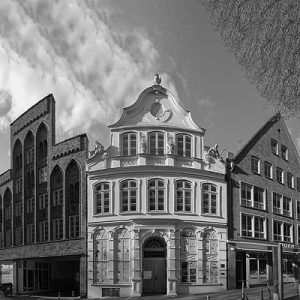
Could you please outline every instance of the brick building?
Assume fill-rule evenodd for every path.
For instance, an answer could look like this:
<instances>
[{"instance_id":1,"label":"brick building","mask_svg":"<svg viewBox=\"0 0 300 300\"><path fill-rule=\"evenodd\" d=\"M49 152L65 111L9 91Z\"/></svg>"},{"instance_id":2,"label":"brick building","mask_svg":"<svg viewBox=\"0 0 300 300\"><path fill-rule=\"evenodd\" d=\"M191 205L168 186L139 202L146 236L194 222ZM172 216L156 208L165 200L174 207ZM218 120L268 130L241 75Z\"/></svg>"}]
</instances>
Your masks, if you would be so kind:
<instances>
[{"instance_id":1,"label":"brick building","mask_svg":"<svg viewBox=\"0 0 300 300\"><path fill-rule=\"evenodd\" d=\"M11 169L0 175L0 264L2 271L2 280L6 280L3 274L8 271L13 284L13 290L14 294L48 292L75 293L84 296L86 292L86 178L85 167L88 150L88 140L85 134L74 137L56 144L55 137L55 100L51 94L30 108L11 124Z\"/></svg>"},{"instance_id":2,"label":"brick building","mask_svg":"<svg viewBox=\"0 0 300 300\"><path fill-rule=\"evenodd\" d=\"M143 294L191 294L226 289L227 277L226 249L227 231L227 212L225 166L216 148L209 148L204 145L205 130L194 123L189 113L180 106L170 91L161 86L159 77L155 77L154 84L143 91L133 105L124 109L120 120L109 127L111 132L111 146L105 150L99 144L88 161L87 169L88 183L88 297L111 296L139 296Z\"/></svg>"},{"instance_id":3,"label":"brick building","mask_svg":"<svg viewBox=\"0 0 300 300\"><path fill-rule=\"evenodd\" d=\"M248 287L265 283L266 279L275 285L278 280L277 272L278 268L277 250L279 245L283 246L282 262L283 278L284 282L295 281L294 274L300 252L300 172L299 157L285 124L280 114L276 114L265 123L262 127L229 162L228 169L228 271L228 289L241 288L243 280Z\"/></svg>"}]
</instances>

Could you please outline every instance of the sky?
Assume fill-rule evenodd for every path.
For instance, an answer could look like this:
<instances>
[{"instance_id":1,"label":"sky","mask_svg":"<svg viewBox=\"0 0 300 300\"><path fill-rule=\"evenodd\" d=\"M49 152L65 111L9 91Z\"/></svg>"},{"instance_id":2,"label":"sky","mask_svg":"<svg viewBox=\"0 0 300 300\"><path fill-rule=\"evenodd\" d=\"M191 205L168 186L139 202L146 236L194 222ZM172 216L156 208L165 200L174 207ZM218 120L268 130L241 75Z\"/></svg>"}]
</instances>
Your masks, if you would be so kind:
<instances>
[{"instance_id":1,"label":"sky","mask_svg":"<svg viewBox=\"0 0 300 300\"><path fill-rule=\"evenodd\" d=\"M193 119L200 127L206 128L205 140L207 145L219 144L219 149L236 153L247 140L275 113L258 94L255 88L245 79L244 72L234 59L232 54L225 48L218 34L209 23L208 14L197 0L16 0L0 0L0 174L10 168L10 123L26 110L51 92L56 100L56 142L83 133L87 133L92 150L96 140L100 141L105 147L109 146L109 132L107 127L119 119L123 108L134 103L141 92L152 84L154 73L160 74L163 86L169 89L184 108L190 111ZM300 119L292 119L286 123L296 147L300 150Z\"/></svg>"}]
</instances>

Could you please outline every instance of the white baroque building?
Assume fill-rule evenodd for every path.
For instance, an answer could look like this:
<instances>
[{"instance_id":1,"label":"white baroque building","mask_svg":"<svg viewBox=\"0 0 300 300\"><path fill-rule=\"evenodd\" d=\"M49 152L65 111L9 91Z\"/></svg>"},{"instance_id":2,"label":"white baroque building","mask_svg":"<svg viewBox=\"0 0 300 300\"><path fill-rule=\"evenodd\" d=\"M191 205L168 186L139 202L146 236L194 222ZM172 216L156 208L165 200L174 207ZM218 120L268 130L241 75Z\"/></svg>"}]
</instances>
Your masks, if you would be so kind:
<instances>
[{"instance_id":1,"label":"white baroque building","mask_svg":"<svg viewBox=\"0 0 300 300\"><path fill-rule=\"evenodd\" d=\"M138 296L144 294L191 294L226 289L227 283L226 241L227 237L227 208L225 174L225 166L220 156L204 145L205 130L194 123L189 112L183 109L169 91L160 85L160 78L156 75L154 85L144 90L133 105L124 109L120 120L109 127L111 132L111 146L105 150L98 142L87 163L88 189L88 297L117 296Z\"/></svg>"}]
</instances>

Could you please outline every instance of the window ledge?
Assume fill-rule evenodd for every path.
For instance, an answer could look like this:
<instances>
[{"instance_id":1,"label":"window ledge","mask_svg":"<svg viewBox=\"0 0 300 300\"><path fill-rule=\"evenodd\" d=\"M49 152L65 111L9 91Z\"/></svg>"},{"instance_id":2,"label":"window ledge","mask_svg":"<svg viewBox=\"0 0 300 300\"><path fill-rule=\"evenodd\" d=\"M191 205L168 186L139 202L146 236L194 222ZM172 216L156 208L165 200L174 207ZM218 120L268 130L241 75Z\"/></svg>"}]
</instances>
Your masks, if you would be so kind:
<instances>
[{"instance_id":1,"label":"window ledge","mask_svg":"<svg viewBox=\"0 0 300 300\"><path fill-rule=\"evenodd\" d=\"M244 239L250 240L265 241L268 239L266 238L259 238L255 237L243 236L241 235L240 237Z\"/></svg>"},{"instance_id":2,"label":"window ledge","mask_svg":"<svg viewBox=\"0 0 300 300\"><path fill-rule=\"evenodd\" d=\"M129 287L133 286L129 283L93 283L90 285L95 286L111 287L113 288L120 287Z\"/></svg>"},{"instance_id":3,"label":"window ledge","mask_svg":"<svg viewBox=\"0 0 300 300\"><path fill-rule=\"evenodd\" d=\"M215 214L201 213L200 216L206 217L221 218L223 219L225 217L218 215Z\"/></svg>"},{"instance_id":4,"label":"window ledge","mask_svg":"<svg viewBox=\"0 0 300 300\"><path fill-rule=\"evenodd\" d=\"M262 209L252 206L242 205L241 203L241 207L246 208L252 209L257 211L266 212L267 212L267 209L266 208Z\"/></svg>"}]
</instances>

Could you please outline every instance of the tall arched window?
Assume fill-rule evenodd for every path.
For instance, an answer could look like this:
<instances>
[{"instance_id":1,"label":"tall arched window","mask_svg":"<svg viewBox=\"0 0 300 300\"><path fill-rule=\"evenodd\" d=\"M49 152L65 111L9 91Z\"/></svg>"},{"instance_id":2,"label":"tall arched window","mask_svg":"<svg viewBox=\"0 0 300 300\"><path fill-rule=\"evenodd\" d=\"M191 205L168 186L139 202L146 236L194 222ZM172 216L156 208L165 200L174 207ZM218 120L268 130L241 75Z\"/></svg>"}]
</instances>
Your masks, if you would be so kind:
<instances>
[{"instance_id":1,"label":"tall arched window","mask_svg":"<svg viewBox=\"0 0 300 300\"><path fill-rule=\"evenodd\" d=\"M194 230L186 228L186 229L182 230L180 239L181 245L181 282L184 283L193 283L197 282L197 240L196 235Z\"/></svg>"},{"instance_id":2,"label":"tall arched window","mask_svg":"<svg viewBox=\"0 0 300 300\"><path fill-rule=\"evenodd\" d=\"M128 283L130 278L130 237L129 232L125 229L119 229L115 234L115 264L114 268L115 280L116 283Z\"/></svg>"},{"instance_id":3,"label":"tall arched window","mask_svg":"<svg viewBox=\"0 0 300 300\"><path fill-rule=\"evenodd\" d=\"M212 230L208 230L204 232L203 237L203 279L204 283L217 283L218 281L218 274L219 254L218 256L219 248L219 243L217 235L215 231Z\"/></svg>"},{"instance_id":4,"label":"tall arched window","mask_svg":"<svg viewBox=\"0 0 300 300\"><path fill-rule=\"evenodd\" d=\"M100 230L95 233L94 238L94 250L93 248L94 256L93 267L94 271L93 278L94 283L100 283L107 282L108 280L108 265L109 261L108 252L109 252L108 245L108 235L106 231L104 230Z\"/></svg>"},{"instance_id":5,"label":"tall arched window","mask_svg":"<svg viewBox=\"0 0 300 300\"><path fill-rule=\"evenodd\" d=\"M191 212L191 182L184 180L177 180L175 184L176 191L175 196L176 194L175 200L176 198L176 211L181 212Z\"/></svg>"},{"instance_id":6,"label":"tall arched window","mask_svg":"<svg viewBox=\"0 0 300 300\"><path fill-rule=\"evenodd\" d=\"M110 211L110 188L110 184L107 182L101 182L95 186L95 213L98 214L102 214L109 213Z\"/></svg>"},{"instance_id":7,"label":"tall arched window","mask_svg":"<svg viewBox=\"0 0 300 300\"><path fill-rule=\"evenodd\" d=\"M202 213L205 214L217 214L217 186L213 184L209 183L206 183L202 185Z\"/></svg>"},{"instance_id":8,"label":"tall arched window","mask_svg":"<svg viewBox=\"0 0 300 300\"><path fill-rule=\"evenodd\" d=\"M149 207L149 211L163 211L164 209L164 197L165 193L164 180L158 179L152 179L148 181L148 195Z\"/></svg>"},{"instance_id":9,"label":"tall arched window","mask_svg":"<svg viewBox=\"0 0 300 300\"><path fill-rule=\"evenodd\" d=\"M191 157L191 136L184 134L178 134L176 135L177 145L177 154L178 156L187 157Z\"/></svg>"},{"instance_id":10,"label":"tall arched window","mask_svg":"<svg viewBox=\"0 0 300 300\"><path fill-rule=\"evenodd\" d=\"M137 211L137 182L134 180L126 180L121 183L121 211L124 212L132 212Z\"/></svg>"},{"instance_id":11,"label":"tall arched window","mask_svg":"<svg viewBox=\"0 0 300 300\"><path fill-rule=\"evenodd\" d=\"M164 138L164 134L160 132L151 132L149 135L149 143L150 155L164 155L164 146L165 142Z\"/></svg>"},{"instance_id":12,"label":"tall arched window","mask_svg":"<svg viewBox=\"0 0 300 300\"><path fill-rule=\"evenodd\" d=\"M121 138L122 144L122 155L125 156L135 156L137 152L137 142L136 133L132 133L126 133L122 134Z\"/></svg>"}]
</instances>

